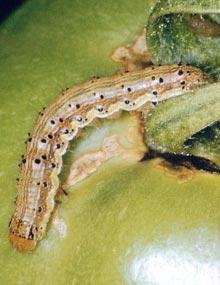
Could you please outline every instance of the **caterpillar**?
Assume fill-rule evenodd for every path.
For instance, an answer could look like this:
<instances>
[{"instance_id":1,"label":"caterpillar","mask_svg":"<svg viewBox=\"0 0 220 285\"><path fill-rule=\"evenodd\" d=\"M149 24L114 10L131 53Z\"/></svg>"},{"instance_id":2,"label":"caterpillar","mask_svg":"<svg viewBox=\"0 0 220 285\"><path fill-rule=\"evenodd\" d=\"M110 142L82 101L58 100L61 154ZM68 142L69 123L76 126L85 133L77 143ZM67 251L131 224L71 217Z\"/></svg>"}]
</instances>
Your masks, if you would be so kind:
<instances>
[{"instance_id":1,"label":"caterpillar","mask_svg":"<svg viewBox=\"0 0 220 285\"><path fill-rule=\"evenodd\" d=\"M208 82L208 76L199 69L188 65L174 65L154 66L142 70L125 73L99 79L94 79L88 82L74 87L63 92L56 100L43 110L38 119L26 146L26 153L22 160L21 173L18 183L18 192L16 200L16 208L9 225L9 238L14 247L20 251L28 251L33 250L36 246L38 241L43 238L55 204L54 200L59 186L58 174L60 173L62 165L62 156L66 153L69 142L77 135L79 129L84 128L90 124L96 118L106 118L121 110L128 111L140 110L146 103L151 103L156 104L160 102L196 89Z\"/></svg>"}]
</instances>

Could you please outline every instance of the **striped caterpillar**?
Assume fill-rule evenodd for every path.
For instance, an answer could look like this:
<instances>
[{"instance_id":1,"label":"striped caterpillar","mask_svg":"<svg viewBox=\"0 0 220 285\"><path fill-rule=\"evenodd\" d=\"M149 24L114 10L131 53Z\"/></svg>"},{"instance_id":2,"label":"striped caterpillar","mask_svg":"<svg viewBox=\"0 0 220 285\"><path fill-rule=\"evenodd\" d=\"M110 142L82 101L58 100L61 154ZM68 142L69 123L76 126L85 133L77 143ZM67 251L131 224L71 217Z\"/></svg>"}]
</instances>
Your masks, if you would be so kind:
<instances>
[{"instance_id":1,"label":"striped caterpillar","mask_svg":"<svg viewBox=\"0 0 220 285\"><path fill-rule=\"evenodd\" d=\"M68 144L76 135L79 129L83 128L90 124L94 118L106 118L121 110L130 111L138 110L148 103L158 103L165 100L185 93L196 89L208 81L208 76L197 68L186 65L167 65L165 66L151 67L143 70L117 75L100 79L95 79L86 83L79 85L65 91L51 104L41 113L37 122L27 143L26 154L22 161L21 173L18 185L18 195L16 201L16 209L9 226L10 229L9 238L13 245L20 251L26 251L33 250L36 246L37 242L44 236L46 229L48 223L55 204L54 200L59 186L58 174L60 173L62 165L62 157L67 151Z\"/></svg>"}]
</instances>

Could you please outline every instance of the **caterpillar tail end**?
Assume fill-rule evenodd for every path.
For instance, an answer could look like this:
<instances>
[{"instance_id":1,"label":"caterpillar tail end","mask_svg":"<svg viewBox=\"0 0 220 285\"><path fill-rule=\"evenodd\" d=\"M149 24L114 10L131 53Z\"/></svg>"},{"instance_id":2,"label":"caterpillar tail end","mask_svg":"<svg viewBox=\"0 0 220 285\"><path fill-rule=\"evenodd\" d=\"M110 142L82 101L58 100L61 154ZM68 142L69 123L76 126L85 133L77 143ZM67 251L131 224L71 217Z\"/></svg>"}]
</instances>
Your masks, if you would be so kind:
<instances>
[{"instance_id":1,"label":"caterpillar tail end","mask_svg":"<svg viewBox=\"0 0 220 285\"><path fill-rule=\"evenodd\" d=\"M37 241L36 240L26 239L22 237L20 237L12 233L9 234L9 239L12 244L18 251L23 252L32 251L36 246Z\"/></svg>"}]
</instances>

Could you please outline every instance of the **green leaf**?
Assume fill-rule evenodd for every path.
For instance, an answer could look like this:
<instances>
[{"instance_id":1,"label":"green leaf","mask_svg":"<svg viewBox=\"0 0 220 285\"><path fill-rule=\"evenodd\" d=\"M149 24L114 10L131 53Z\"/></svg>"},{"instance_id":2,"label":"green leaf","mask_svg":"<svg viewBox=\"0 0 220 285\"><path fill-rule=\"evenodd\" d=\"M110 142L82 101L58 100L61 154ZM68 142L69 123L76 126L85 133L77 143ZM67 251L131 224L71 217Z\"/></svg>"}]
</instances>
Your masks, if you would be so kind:
<instances>
[{"instance_id":1,"label":"green leaf","mask_svg":"<svg viewBox=\"0 0 220 285\"><path fill-rule=\"evenodd\" d=\"M220 78L220 1L204 0L185 1L177 0L165 0L157 2L148 20L147 27L147 43L154 62L158 64L170 64L180 62L185 62L197 66L210 73L210 75L216 79ZM189 96L187 95L173 100L164 104L157 108L151 118L147 120L148 138L151 147L159 151L165 151L177 153L192 154L210 159L216 163L220 164L219 141L219 125L210 126L220 119L218 110L219 106L219 84L208 87ZM202 130L202 133L195 134Z\"/></svg>"},{"instance_id":2,"label":"green leaf","mask_svg":"<svg viewBox=\"0 0 220 285\"><path fill-rule=\"evenodd\" d=\"M220 165L220 126L219 121L215 123L215 124L208 127L198 133L195 134L185 142L186 147L188 147L189 152L193 154L194 155L204 157L210 160L219 165Z\"/></svg>"},{"instance_id":3,"label":"green leaf","mask_svg":"<svg viewBox=\"0 0 220 285\"><path fill-rule=\"evenodd\" d=\"M195 142L193 143L194 147L190 147L190 142L187 146L183 144L191 137L202 129L213 124L220 119L220 83L214 83L206 86L193 93L190 93L180 97L169 100L159 106L153 114L146 119L147 137L147 142L151 148L163 152L169 152L185 154L194 154L210 158L210 149L212 145L215 150L218 145L218 139L215 139L215 143L212 142L213 137L206 138L206 141L203 141L204 145L199 153L198 147L195 146ZM216 158L220 164L220 153L215 152ZM200 146L202 143L202 138L200 138Z\"/></svg>"},{"instance_id":4,"label":"green leaf","mask_svg":"<svg viewBox=\"0 0 220 285\"><path fill-rule=\"evenodd\" d=\"M204 36L201 28L195 31L189 27L189 21L192 21L191 17L196 14L200 16L208 17L213 21L213 25L219 25L220 4L219 0L191 0L187 1L177 0L166 0L162 1L158 1L153 10L147 22L147 43L151 53L154 63L159 64L169 64L181 62L186 62L190 64L198 66L209 72L218 79L220 76L220 56L219 52L220 46L220 36L213 36L210 30L210 36ZM206 19L206 26L202 29L204 30L212 24Z\"/></svg>"}]
</instances>

